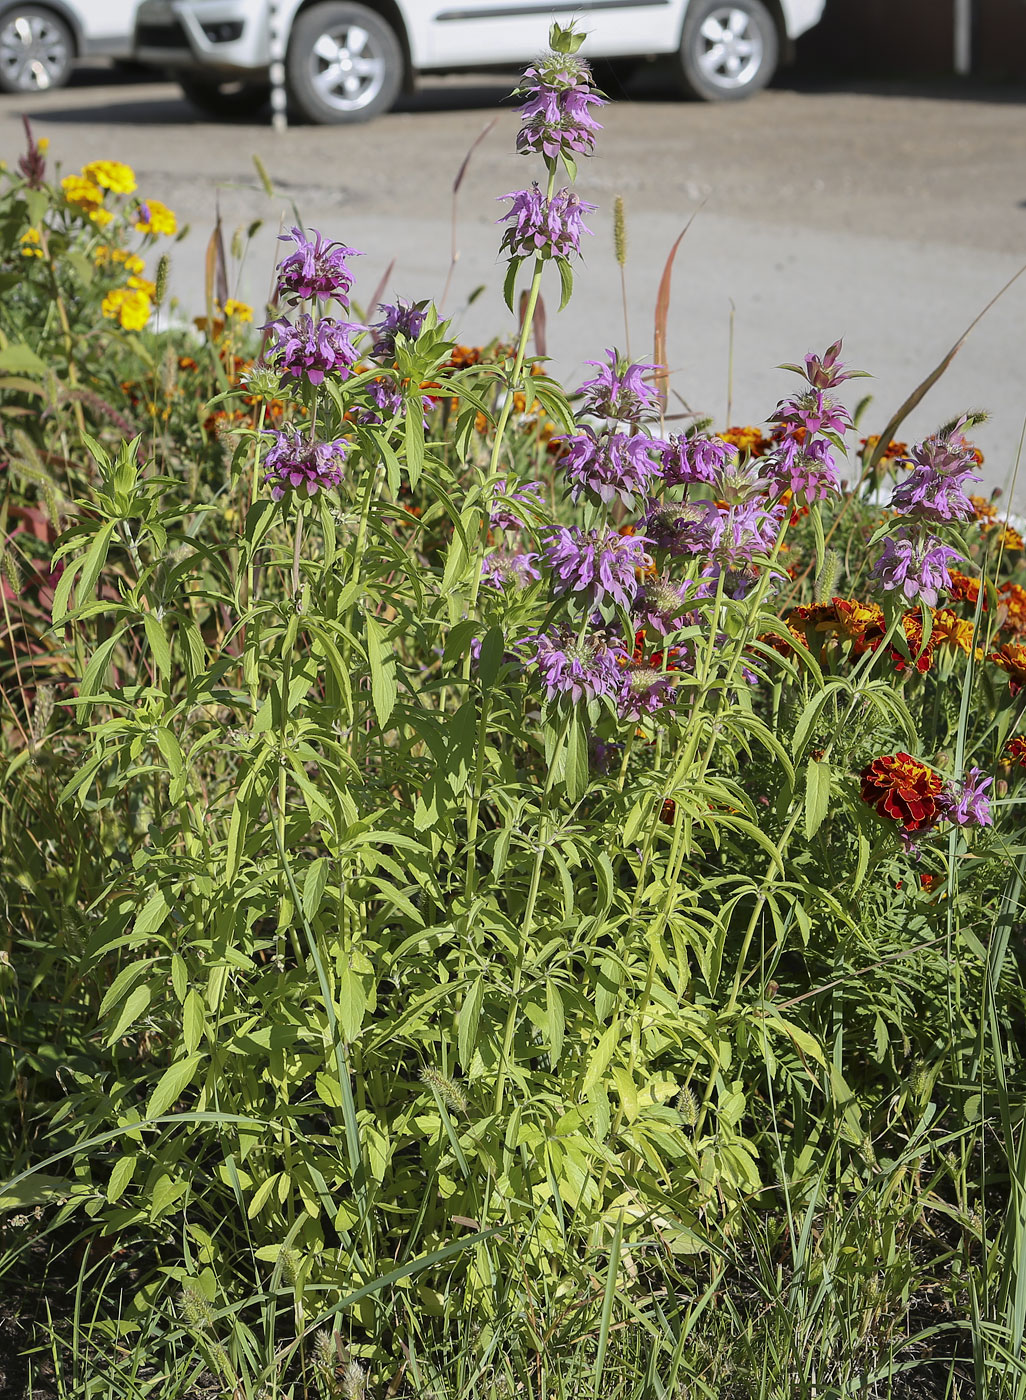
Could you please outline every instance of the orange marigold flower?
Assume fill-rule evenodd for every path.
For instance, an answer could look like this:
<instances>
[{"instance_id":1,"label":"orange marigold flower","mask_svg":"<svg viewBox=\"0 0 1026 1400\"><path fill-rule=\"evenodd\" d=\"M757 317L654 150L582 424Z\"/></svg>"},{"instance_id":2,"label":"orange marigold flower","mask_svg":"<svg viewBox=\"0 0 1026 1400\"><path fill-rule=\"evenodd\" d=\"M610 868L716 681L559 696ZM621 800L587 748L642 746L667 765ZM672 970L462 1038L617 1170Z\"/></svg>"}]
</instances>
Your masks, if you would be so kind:
<instances>
[{"instance_id":1,"label":"orange marigold flower","mask_svg":"<svg viewBox=\"0 0 1026 1400\"><path fill-rule=\"evenodd\" d=\"M1009 760L1021 767L1026 768L1026 734L1013 735L1007 740L1004 751Z\"/></svg>"},{"instance_id":2,"label":"orange marigold flower","mask_svg":"<svg viewBox=\"0 0 1026 1400\"><path fill-rule=\"evenodd\" d=\"M974 605L979 598L980 581L953 569L950 573L950 585L948 590L951 601L964 601Z\"/></svg>"},{"instance_id":3,"label":"orange marigold flower","mask_svg":"<svg viewBox=\"0 0 1026 1400\"><path fill-rule=\"evenodd\" d=\"M457 369L469 367L477 364L481 359L482 353L480 348L456 345L451 353L448 363L449 367Z\"/></svg>"},{"instance_id":4,"label":"orange marigold flower","mask_svg":"<svg viewBox=\"0 0 1026 1400\"><path fill-rule=\"evenodd\" d=\"M919 882L922 889L927 892L931 892L937 885L940 879L938 874L926 872L919 873Z\"/></svg>"},{"instance_id":5,"label":"orange marigold flower","mask_svg":"<svg viewBox=\"0 0 1026 1400\"><path fill-rule=\"evenodd\" d=\"M993 538L1004 550L1009 551L1023 550L1026 545L1020 532L1011 526L1005 525L997 531Z\"/></svg>"},{"instance_id":6,"label":"orange marigold flower","mask_svg":"<svg viewBox=\"0 0 1026 1400\"><path fill-rule=\"evenodd\" d=\"M988 658L1009 675L1010 691L1013 696L1026 684L1026 645L1019 643L1007 643L996 651L989 654Z\"/></svg>"},{"instance_id":7,"label":"orange marigold flower","mask_svg":"<svg viewBox=\"0 0 1026 1400\"><path fill-rule=\"evenodd\" d=\"M676 808L676 804L673 799L667 798L662 802L659 814L659 819L662 823L669 824L673 824L675 818Z\"/></svg>"},{"instance_id":8,"label":"orange marigold flower","mask_svg":"<svg viewBox=\"0 0 1026 1400\"><path fill-rule=\"evenodd\" d=\"M908 443L897 441L890 441L881 459L883 461L889 461L899 459L904 459L908 457ZM880 440L879 435L874 435L861 439L860 446L863 456L868 449L870 456L876 448Z\"/></svg>"},{"instance_id":9,"label":"orange marigold flower","mask_svg":"<svg viewBox=\"0 0 1026 1400\"><path fill-rule=\"evenodd\" d=\"M731 427L716 435L721 440L737 447L739 451L747 451L754 457L762 456L771 447L771 442L758 427L749 425Z\"/></svg>"},{"instance_id":10,"label":"orange marigold flower","mask_svg":"<svg viewBox=\"0 0 1026 1400\"><path fill-rule=\"evenodd\" d=\"M970 495L969 500L973 507L975 518L979 521L993 521L998 517L996 508L990 499L977 495Z\"/></svg>"},{"instance_id":11,"label":"orange marigold flower","mask_svg":"<svg viewBox=\"0 0 1026 1400\"><path fill-rule=\"evenodd\" d=\"M869 632L882 631L884 626L884 616L882 608L874 602L864 602L854 599L833 598L833 603L839 625L846 635L857 642L862 642Z\"/></svg>"},{"instance_id":12,"label":"orange marigold flower","mask_svg":"<svg viewBox=\"0 0 1026 1400\"><path fill-rule=\"evenodd\" d=\"M788 613L786 620L791 628L807 632L811 630L820 631L835 631L838 621L836 605L832 602L828 604L799 605Z\"/></svg>"},{"instance_id":13,"label":"orange marigold flower","mask_svg":"<svg viewBox=\"0 0 1026 1400\"><path fill-rule=\"evenodd\" d=\"M1001 628L1017 635L1026 632L1026 589L1019 584L1008 582L999 589L1000 606L999 615Z\"/></svg>"},{"instance_id":14,"label":"orange marigold flower","mask_svg":"<svg viewBox=\"0 0 1026 1400\"><path fill-rule=\"evenodd\" d=\"M948 645L954 648L961 649L968 656L971 651L973 632L973 625L971 621L960 618L949 608L933 611L933 625L931 640L940 645Z\"/></svg>"},{"instance_id":15,"label":"orange marigold flower","mask_svg":"<svg viewBox=\"0 0 1026 1400\"><path fill-rule=\"evenodd\" d=\"M924 647L922 617L916 610L905 615L902 620L902 624L910 654L916 670L921 673L931 670L935 640L932 634L929 642ZM899 673L905 670L908 664L908 658L895 647L891 646L888 651L895 662L895 668Z\"/></svg>"},{"instance_id":16,"label":"orange marigold flower","mask_svg":"<svg viewBox=\"0 0 1026 1400\"><path fill-rule=\"evenodd\" d=\"M934 824L939 814L938 801L942 788L942 779L919 760L900 750L894 755L885 755L873 760L860 774L862 800L875 809L880 816L897 822L906 834L922 831Z\"/></svg>"}]
</instances>

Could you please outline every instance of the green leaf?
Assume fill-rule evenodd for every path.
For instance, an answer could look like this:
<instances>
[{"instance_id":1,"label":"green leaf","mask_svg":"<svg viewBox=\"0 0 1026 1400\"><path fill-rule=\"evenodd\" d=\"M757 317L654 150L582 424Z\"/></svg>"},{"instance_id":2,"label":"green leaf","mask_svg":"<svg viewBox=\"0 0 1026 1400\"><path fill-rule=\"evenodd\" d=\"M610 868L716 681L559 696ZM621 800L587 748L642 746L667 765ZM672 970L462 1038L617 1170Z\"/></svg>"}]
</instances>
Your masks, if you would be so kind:
<instances>
[{"instance_id":1,"label":"green leaf","mask_svg":"<svg viewBox=\"0 0 1026 1400\"><path fill-rule=\"evenodd\" d=\"M338 999L339 1005L339 1019L346 1040L352 1042L360 1033L366 1009L366 993L362 980L348 963L342 970L339 979Z\"/></svg>"},{"instance_id":2,"label":"green leaf","mask_svg":"<svg viewBox=\"0 0 1026 1400\"><path fill-rule=\"evenodd\" d=\"M135 1172L138 1160L137 1154L125 1154L115 1163L109 1178L106 1192L106 1196L109 1203L114 1204L120 1199L131 1180Z\"/></svg>"},{"instance_id":3,"label":"green leaf","mask_svg":"<svg viewBox=\"0 0 1026 1400\"><path fill-rule=\"evenodd\" d=\"M618 1018L614 1020L604 1032L590 1057L583 1083L583 1090L586 1095L605 1075L619 1040L620 1031Z\"/></svg>"},{"instance_id":4,"label":"green leaf","mask_svg":"<svg viewBox=\"0 0 1026 1400\"><path fill-rule=\"evenodd\" d=\"M192 1053L185 1058L174 1063L164 1072L154 1089L147 1104L146 1116L151 1118L161 1115L179 1099L184 1091L191 1083L205 1057L199 1053Z\"/></svg>"},{"instance_id":5,"label":"green leaf","mask_svg":"<svg viewBox=\"0 0 1026 1400\"><path fill-rule=\"evenodd\" d=\"M558 1063L563 1049L565 1033L565 1013L561 996L558 987L550 980L546 986L546 1013L549 1053L553 1067Z\"/></svg>"},{"instance_id":6,"label":"green leaf","mask_svg":"<svg viewBox=\"0 0 1026 1400\"><path fill-rule=\"evenodd\" d=\"M370 667L372 699L378 722L384 730L395 705L398 692L395 654L390 648L386 649L384 629L374 616L368 613L365 617L368 662Z\"/></svg>"},{"instance_id":7,"label":"green leaf","mask_svg":"<svg viewBox=\"0 0 1026 1400\"><path fill-rule=\"evenodd\" d=\"M588 753L588 734L578 709L575 707L574 715L567 734L565 762L565 778L568 800L576 802L587 792L589 778Z\"/></svg>"},{"instance_id":8,"label":"green leaf","mask_svg":"<svg viewBox=\"0 0 1026 1400\"><path fill-rule=\"evenodd\" d=\"M466 995L460 1010L457 1042L460 1062L464 1072L468 1072L476 1046L484 993L484 978L481 974L475 981Z\"/></svg>"},{"instance_id":9,"label":"green leaf","mask_svg":"<svg viewBox=\"0 0 1026 1400\"><path fill-rule=\"evenodd\" d=\"M806 838L811 840L819 829L828 814L830 799L832 770L830 764L811 759L806 769L805 818L805 830Z\"/></svg>"},{"instance_id":10,"label":"green leaf","mask_svg":"<svg viewBox=\"0 0 1026 1400\"><path fill-rule=\"evenodd\" d=\"M186 1050L190 1055L196 1050L202 1039L205 1028L205 1015L202 997L195 988L188 992L183 1009L183 1037Z\"/></svg>"},{"instance_id":11,"label":"green leaf","mask_svg":"<svg viewBox=\"0 0 1026 1400\"><path fill-rule=\"evenodd\" d=\"M45 376L47 369L46 363L25 343L13 343L0 350L0 371L16 374L28 374Z\"/></svg>"},{"instance_id":12,"label":"green leaf","mask_svg":"<svg viewBox=\"0 0 1026 1400\"><path fill-rule=\"evenodd\" d=\"M113 1007L117 1005L137 980L147 972L152 960L146 959L132 961L117 974L104 996L99 1007L98 1018L103 1021Z\"/></svg>"},{"instance_id":13,"label":"green leaf","mask_svg":"<svg viewBox=\"0 0 1026 1400\"><path fill-rule=\"evenodd\" d=\"M151 652L165 685L171 675L172 665L172 659L170 646L161 623L153 612L147 612L144 617L144 628Z\"/></svg>"},{"instance_id":14,"label":"green leaf","mask_svg":"<svg viewBox=\"0 0 1026 1400\"><path fill-rule=\"evenodd\" d=\"M329 860L325 857L318 857L308 868L304 880L302 894L302 904L304 913L308 921L313 922L320 907L327 881L329 870Z\"/></svg>"},{"instance_id":15,"label":"green leaf","mask_svg":"<svg viewBox=\"0 0 1026 1400\"><path fill-rule=\"evenodd\" d=\"M163 891L157 890L149 899L137 916L132 929L133 937L145 937L157 931L163 923L169 911L170 906Z\"/></svg>"},{"instance_id":16,"label":"green leaf","mask_svg":"<svg viewBox=\"0 0 1026 1400\"><path fill-rule=\"evenodd\" d=\"M126 1031L147 1009L151 1000L151 989L148 983L143 983L133 989L126 999L111 1030L107 1035L105 1043L110 1046L120 1039Z\"/></svg>"},{"instance_id":17,"label":"green leaf","mask_svg":"<svg viewBox=\"0 0 1026 1400\"><path fill-rule=\"evenodd\" d=\"M573 290L573 274L571 266L568 260L564 258L557 258L556 262L559 272L561 283L561 298L558 310L562 311L566 306L571 298Z\"/></svg>"}]
</instances>

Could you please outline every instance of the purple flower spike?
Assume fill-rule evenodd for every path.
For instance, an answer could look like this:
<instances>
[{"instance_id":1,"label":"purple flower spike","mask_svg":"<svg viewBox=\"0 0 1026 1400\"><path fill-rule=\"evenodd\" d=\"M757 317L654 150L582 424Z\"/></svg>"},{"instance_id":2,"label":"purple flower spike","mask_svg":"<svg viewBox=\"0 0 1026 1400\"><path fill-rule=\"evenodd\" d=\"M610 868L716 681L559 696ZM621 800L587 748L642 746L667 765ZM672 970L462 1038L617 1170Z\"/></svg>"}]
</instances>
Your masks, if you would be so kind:
<instances>
[{"instance_id":1,"label":"purple flower spike","mask_svg":"<svg viewBox=\"0 0 1026 1400\"><path fill-rule=\"evenodd\" d=\"M503 550L497 550L485 557L482 566L482 582L498 590L510 585L521 590L527 587L529 583L539 581L541 577L539 570L535 566L539 556L532 552L511 552Z\"/></svg>"},{"instance_id":2,"label":"purple flower spike","mask_svg":"<svg viewBox=\"0 0 1026 1400\"><path fill-rule=\"evenodd\" d=\"M291 426L278 430L269 430L265 435L272 437L274 442L265 455L263 464L267 469L264 481L271 484L271 496L279 501L288 489L301 491L308 497L315 495L318 490L341 485L348 443L345 439L326 442L315 442L305 439L301 431Z\"/></svg>"},{"instance_id":3,"label":"purple flower spike","mask_svg":"<svg viewBox=\"0 0 1026 1400\"><path fill-rule=\"evenodd\" d=\"M618 497L630 508L634 503L634 493L645 490L651 481L660 475L660 470L650 455L663 444L643 434L628 435L612 433L599 437L586 427L581 433L559 440L566 449L559 459L559 465L571 483L571 495L576 502L586 488L592 491L606 504Z\"/></svg>"},{"instance_id":4,"label":"purple flower spike","mask_svg":"<svg viewBox=\"0 0 1026 1400\"><path fill-rule=\"evenodd\" d=\"M829 433L842 435L853 426L848 410L835 402L821 389L812 388L781 401L770 421L780 424L786 434L795 434L802 430L810 438L819 434Z\"/></svg>"},{"instance_id":5,"label":"purple flower spike","mask_svg":"<svg viewBox=\"0 0 1026 1400\"><path fill-rule=\"evenodd\" d=\"M749 500L718 512L712 523L712 541L711 554L720 565L728 570L744 570L752 561L755 555L766 553L771 549L778 532L784 511L779 507L768 510L756 500Z\"/></svg>"},{"instance_id":6,"label":"purple flower spike","mask_svg":"<svg viewBox=\"0 0 1026 1400\"><path fill-rule=\"evenodd\" d=\"M425 309L399 298L396 303L379 305L378 309L383 315L381 320L370 327L374 338L374 354L390 358L394 356L396 335L400 334L412 342L420 335L426 316Z\"/></svg>"},{"instance_id":7,"label":"purple flower spike","mask_svg":"<svg viewBox=\"0 0 1026 1400\"><path fill-rule=\"evenodd\" d=\"M530 190L516 191L501 197L513 201L511 208L497 223L511 222L511 226L504 231L501 246L513 257L567 258L580 253L580 235L592 232L583 223L584 215L595 210L597 206L583 201L570 189L562 189L547 201L536 181Z\"/></svg>"},{"instance_id":8,"label":"purple flower spike","mask_svg":"<svg viewBox=\"0 0 1026 1400\"><path fill-rule=\"evenodd\" d=\"M904 528L886 538L883 552L873 569L873 576L881 588L888 591L900 589L905 599L910 603L919 600L931 607L936 607L940 590L950 585L949 562L962 558L958 550L948 547L932 536L924 539Z\"/></svg>"},{"instance_id":9,"label":"purple flower spike","mask_svg":"<svg viewBox=\"0 0 1026 1400\"><path fill-rule=\"evenodd\" d=\"M535 66L526 69L520 93L527 98L520 109L522 124L517 140L517 151L523 154L542 154L547 160L554 160L562 154L573 156L593 154L596 132L602 129L590 114L590 108L605 105L603 98L592 90L591 72L586 62L570 55L553 54Z\"/></svg>"},{"instance_id":10,"label":"purple flower spike","mask_svg":"<svg viewBox=\"0 0 1026 1400\"><path fill-rule=\"evenodd\" d=\"M623 674L619 693L617 697L617 711L622 720L637 721L675 703L676 699L675 677L672 672L664 672L643 663L630 665Z\"/></svg>"},{"instance_id":11,"label":"purple flower spike","mask_svg":"<svg viewBox=\"0 0 1026 1400\"><path fill-rule=\"evenodd\" d=\"M993 781L992 777L984 777L978 767L973 766L966 773L961 782L947 784L942 792L940 804L942 816L961 827L992 825L993 821L988 791Z\"/></svg>"},{"instance_id":12,"label":"purple flower spike","mask_svg":"<svg viewBox=\"0 0 1026 1400\"><path fill-rule=\"evenodd\" d=\"M280 241L292 241L296 248L281 264L278 271L278 295L293 304L312 297L322 301L334 298L345 306L352 284L352 277L344 259L362 254L342 244L326 242L321 233L315 231L312 240L308 239L299 227L293 227L290 233L280 236Z\"/></svg>"},{"instance_id":13,"label":"purple flower spike","mask_svg":"<svg viewBox=\"0 0 1026 1400\"><path fill-rule=\"evenodd\" d=\"M736 447L716 437L697 435L691 436L683 435L669 437L662 455L663 475L668 485L712 484L717 478L737 456Z\"/></svg>"},{"instance_id":14,"label":"purple flower spike","mask_svg":"<svg viewBox=\"0 0 1026 1400\"><path fill-rule=\"evenodd\" d=\"M889 506L899 513L930 522L947 522L973 519L974 508L965 491L966 486L982 479L972 470L977 464L975 449L960 436L961 422L946 436L936 435L913 447L910 456L913 465L910 474L894 489Z\"/></svg>"},{"instance_id":15,"label":"purple flower spike","mask_svg":"<svg viewBox=\"0 0 1026 1400\"><path fill-rule=\"evenodd\" d=\"M793 437L786 437L777 449L762 459L762 469L773 484L777 493L788 491L810 503L824 499L829 495L839 493L840 487L832 446L825 438L802 442Z\"/></svg>"},{"instance_id":16,"label":"purple flower spike","mask_svg":"<svg viewBox=\"0 0 1026 1400\"><path fill-rule=\"evenodd\" d=\"M659 402L656 392L644 381L643 374L656 371L655 364L626 362L615 350L606 350L607 363L591 361L586 362L599 370L598 374L580 386L583 398L581 413L632 423L658 414Z\"/></svg>"},{"instance_id":17,"label":"purple flower spike","mask_svg":"<svg viewBox=\"0 0 1026 1400\"><path fill-rule=\"evenodd\" d=\"M580 639L571 628L559 628L534 639L534 654L527 659L537 666L549 701L565 696L572 702L589 701L617 694L621 688L623 671L630 658L620 643L612 643L604 633L587 634Z\"/></svg>"},{"instance_id":18,"label":"purple flower spike","mask_svg":"<svg viewBox=\"0 0 1026 1400\"><path fill-rule=\"evenodd\" d=\"M678 581L661 574L653 578L647 579L635 603L635 612L640 626L665 636L680 630L691 620L697 603L715 592L715 578L705 574L696 581Z\"/></svg>"},{"instance_id":19,"label":"purple flower spike","mask_svg":"<svg viewBox=\"0 0 1026 1400\"><path fill-rule=\"evenodd\" d=\"M536 509L541 507L544 488L541 482L512 483L512 491L509 479L503 479L496 484L490 519L490 528L508 531L520 531L524 524L523 518L513 513L504 502L503 498L510 503L517 503Z\"/></svg>"},{"instance_id":20,"label":"purple flower spike","mask_svg":"<svg viewBox=\"0 0 1026 1400\"><path fill-rule=\"evenodd\" d=\"M264 329L272 333L274 340L267 357L278 369L297 378L306 377L312 385L320 385L327 373L337 373L344 380L359 356L351 338L352 333L361 328L353 324L324 318L315 323L311 315L303 314L293 324L285 320L276 320Z\"/></svg>"},{"instance_id":21,"label":"purple flower spike","mask_svg":"<svg viewBox=\"0 0 1026 1400\"><path fill-rule=\"evenodd\" d=\"M678 502L650 501L644 521L645 533L653 546L676 556L707 553L712 547L714 527L719 515L715 505L712 501Z\"/></svg>"},{"instance_id":22,"label":"purple flower spike","mask_svg":"<svg viewBox=\"0 0 1026 1400\"><path fill-rule=\"evenodd\" d=\"M804 358L806 377L814 388L822 390L830 389L841 383L856 376L856 372L847 372L838 357L842 348L842 343L840 339L830 346L821 358L810 351Z\"/></svg>"},{"instance_id":23,"label":"purple flower spike","mask_svg":"<svg viewBox=\"0 0 1026 1400\"><path fill-rule=\"evenodd\" d=\"M557 592L585 592L594 606L600 606L607 595L620 607L629 608L639 590L637 571L647 568L651 562L645 548L651 541L643 536L622 536L607 528L603 533L593 530L588 532L576 527L558 527L545 544L545 559L553 572Z\"/></svg>"}]
</instances>

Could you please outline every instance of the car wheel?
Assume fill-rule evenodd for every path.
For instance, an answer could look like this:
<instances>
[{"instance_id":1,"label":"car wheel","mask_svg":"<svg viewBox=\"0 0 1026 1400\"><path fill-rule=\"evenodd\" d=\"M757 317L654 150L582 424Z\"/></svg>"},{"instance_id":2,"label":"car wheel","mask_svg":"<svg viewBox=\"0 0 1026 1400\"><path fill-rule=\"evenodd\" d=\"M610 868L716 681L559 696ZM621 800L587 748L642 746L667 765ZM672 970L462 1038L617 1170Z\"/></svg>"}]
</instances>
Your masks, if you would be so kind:
<instances>
[{"instance_id":1,"label":"car wheel","mask_svg":"<svg viewBox=\"0 0 1026 1400\"><path fill-rule=\"evenodd\" d=\"M288 88L295 107L309 121L323 125L363 121L390 110L400 92L404 69L403 55L396 33L379 15L359 4L323 2L301 13L292 29L286 64Z\"/></svg>"},{"instance_id":2,"label":"car wheel","mask_svg":"<svg viewBox=\"0 0 1026 1400\"><path fill-rule=\"evenodd\" d=\"M775 72L779 55L779 40L775 23L761 0L692 0L686 13L681 44L681 65L684 84L691 94L705 101L739 100L765 87Z\"/></svg>"},{"instance_id":3,"label":"car wheel","mask_svg":"<svg viewBox=\"0 0 1026 1400\"><path fill-rule=\"evenodd\" d=\"M192 106L204 115L220 119L243 119L257 116L267 104L270 93L269 85L229 81L218 82L190 76L178 79L183 94Z\"/></svg>"},{"instance_id":4,"label":"car wheel","mask_svg":"<svg viewBox=\"0 0 1026 1400\"><path fill-rule=\"evenodd\" d=\"M0 90L10 93L24 93L50 90L64 86L69 78L75 53L74 39L67 23L46 8L29 5L17 5L0 17Z\"/></svg>"}]
</instances>

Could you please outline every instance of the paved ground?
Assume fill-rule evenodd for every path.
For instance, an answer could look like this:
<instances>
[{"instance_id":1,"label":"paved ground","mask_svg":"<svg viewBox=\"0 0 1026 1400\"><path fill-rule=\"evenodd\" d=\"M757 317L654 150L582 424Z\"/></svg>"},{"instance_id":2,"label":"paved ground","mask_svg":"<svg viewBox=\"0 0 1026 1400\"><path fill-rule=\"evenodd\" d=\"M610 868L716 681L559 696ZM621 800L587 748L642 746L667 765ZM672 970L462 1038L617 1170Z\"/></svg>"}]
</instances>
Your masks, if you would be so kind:
<instances>
[{"instance_id":1,"label":"paved ground","mask_svg":"<svg viewBox=\"0 0 1026 1400\"><path fill-rule=\"evenodd\" d=\"M744 104L718 108L678 102L657 73L649 73L606 113L599 154L581 170L580 194L600 206L590 220L594 233L570 309L556 318L557 287L547 288L548 348L568 377L625 334L611 232L613 198L623 194L628 213L630 332L634 354L650 352L655 294L666 254L686 221L699 211L676 259L669 338L673 385L687 403L724 421L730 382L730 324L734 326L732 421L758 421L769 412L789 380L771 367L843 334L849 361L874 372L866 429L876 431L1026 259L1026 90L778 88ZM19 102L0 98L0 157L10 160L22 144L18 112L26 110L67 171L101 155L126 160L138 171L141 191L165 200L192 229L176 250L173 289L189 313L201 309L203 252L218 206L228 233L262 219L238 278L237 294L258 304L267 293L278 223L297 209L305 222L364 250L358 292L369 297L394 259L388 291L414 298L441 295L451 257L451 183L473 139L492 121L460 191L455 243L460 252L447 305L464 340L484 339L509 327L501 302L496 197L533 177L533 166L511 154L516 124L503 79L479 78L434 83L388 117L355 129L296 127L277 137L267 127L200 123L168 83L117 83L87 69L72 89ZM989 313L908 426L923 433L966 407L988 406L995 418L979 434L991 485L1010 476L1026 413L1026 284L1025 275ZM275 181L276 198L267 197L252 163L258 153ZM1015 504L1026 508L1026 461Z\"/></svg>"}]
</instances>

